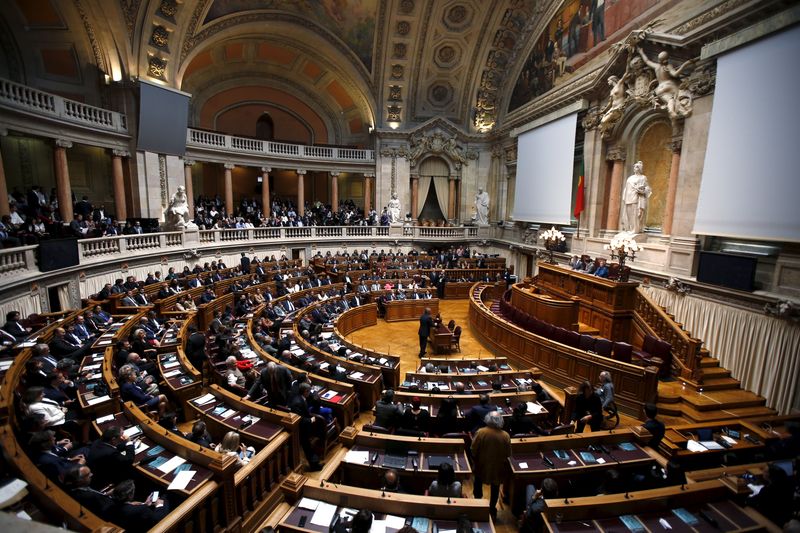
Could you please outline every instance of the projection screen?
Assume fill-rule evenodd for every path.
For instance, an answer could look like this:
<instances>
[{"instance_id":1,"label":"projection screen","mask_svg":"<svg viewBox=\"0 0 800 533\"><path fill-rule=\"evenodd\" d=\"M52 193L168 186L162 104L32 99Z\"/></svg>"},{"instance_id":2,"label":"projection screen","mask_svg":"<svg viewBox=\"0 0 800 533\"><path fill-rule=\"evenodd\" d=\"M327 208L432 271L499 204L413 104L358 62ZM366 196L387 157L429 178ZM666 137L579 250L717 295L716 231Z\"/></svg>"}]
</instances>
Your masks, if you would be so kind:
<instances>
[{"instance_id":1,"label":"projection screen","mask_svg":"<svg viewBox=\"0 0 800 533\"><path fill-rule=\"evenodd\" d=\"M185 152L188 122L189 94L149 83L140 80L140 95L138 145L139 150L172 155L183 156Z\"/></svg>"},{"instance_id":2,"label":"projection screen","mask_svg":"<svg viewBox=\"0 0 800 533\"><path fill-rule=\"evenodd\" d=\"M800 136L800 106L798 102L800 71L797 67L800 54L800 25L729 52L717 59L717 76L709 134L693 232L697 234L762 240L800 242L800 172L797 155Z\"/></svg>"},{"instance_id":3,"label":"projection screen","mask_svg":"<svg viewBox=\"0 0 800 533\"><path fill-rule=\"evenodd\" d=\"M571 208L575 141L577 118L577 111L519 135L513 220L543 223L569 225L571 221L570 214Z\"/></svg>"}]
</instances>

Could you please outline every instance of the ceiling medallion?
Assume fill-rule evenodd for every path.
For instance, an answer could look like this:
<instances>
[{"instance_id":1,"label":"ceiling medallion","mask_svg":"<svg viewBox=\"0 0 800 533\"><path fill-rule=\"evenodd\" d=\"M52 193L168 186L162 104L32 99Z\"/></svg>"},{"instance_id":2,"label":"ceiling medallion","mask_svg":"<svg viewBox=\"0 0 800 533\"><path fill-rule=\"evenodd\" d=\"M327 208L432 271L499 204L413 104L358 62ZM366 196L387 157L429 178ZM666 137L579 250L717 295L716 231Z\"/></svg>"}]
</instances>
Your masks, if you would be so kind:
<instances>
[{"instance_id":1,"label":"ceiling medallion","mask_svg":"<svg viewBox=\"0 0 800 533\"><path fill-rule=\"evenodd\" d=\"M160 4L159 9L160 13L164 16L171 19L176 15L178 7L176 0L162 0Z\"/></svg>"},{"instance_id":2,"label":"ceiling medallion","mask_svg":"<svg viewBox=\"0 0 800 533\"><path fill-rule=\"evenodd\" d=\"M411 29L411 24L407 21L399 21L397 24L397 33L402 36L408 35Z\"/></svg>"},{"instance_id":3,"label":"ceiling medallion","mask_svg":"<svg viewBox=\"0 0 800 533\"><path fill-rule=\"evenodd\" d=\"M399 9L401 13L405 14L409 14L414 10L415 4L414 0L401 0Z\"/></svg>"},{"instance_id":4,"label":"ceiling medallion","mask_svg":"<svg viewBox=\"0 0 800 533\"><path fill-rule=\"evenodd\" d=\"M473 17L473 10L466 5L462 4L459 4L452 7L446 11L443 18L443 22L446 27L452 31L462 30L470 24Z\"/></svg>"},{"instance_id":5,"label":"ceiling medallion","mask_svg":"<svg viewBox=\"0 0 800 533\"><path fill-rule=\"evenodd\" d=\"M451 46L442 46L438 51L437 55L440 60L445 63L451 62L455 56L455 49Z\"/></svg>"},{"instance_id":6,"label":"ceiling medallion","mask_svg":"<svg viewBox=\"0 0 800 533\"><path fill-rule=\"evenodd\" d=\"M393 57L400 59L405 59L407 51L407 46L403 43L395 43L393 46Z\"/></svg>"},{"instance_id":7,"label":"ceiling medallion","mask_svg":"<svg viewBox=\"0 0 800 533\"><path fill-rule=\"evenodd\" d=\"M441 107L450 103L453 98L453 91L451 85L444 83L438 83L431 86L429 90L429 100L434 106Z\"/></svg>"},{"instance_id":8,"label":"ceiling medallion","mask_svg":"<svg viewBox=\"0 0 800 533\"><path fill-rule=\"evenodd\" d=\"M397 79L399 79L403 78L404 74L404 67L399 64L395 64L391 66L391 74L392 78Z\"/></svg>"}]
</instances>

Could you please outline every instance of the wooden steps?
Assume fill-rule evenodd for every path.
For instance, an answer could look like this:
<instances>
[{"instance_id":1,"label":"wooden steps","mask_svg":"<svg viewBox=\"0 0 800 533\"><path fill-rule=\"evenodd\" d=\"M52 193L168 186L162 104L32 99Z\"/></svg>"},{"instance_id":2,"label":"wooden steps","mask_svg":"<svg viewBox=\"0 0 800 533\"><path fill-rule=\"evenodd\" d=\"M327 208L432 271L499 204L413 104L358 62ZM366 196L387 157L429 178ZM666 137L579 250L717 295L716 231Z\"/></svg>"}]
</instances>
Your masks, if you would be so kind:
<instances>
[{"instance_id":1,"label":"wooden steps","mask_svg":"<svg viewBox=\"0 0 800 533\"><path fill-rule=\"evenodd\" d=\"M704 369L716 367L720 366L719 360L708 355L708 350L701 348L701 354L704 350L706 354L703 356L700 363L700 367Z\"/></svg>"},{"instance_id":2,"label":"wooden steps","mask_svg":"<svg viewBox=\"0 0 800 533\"><path fill-rule=\"evenodd\" d=\"M757 407L738 408L727 410L722 409L706 411L698 411L685 404L664 404L658 403L659 415L663 412L666 416L675 417L680 417L691 423L707 423L738 419L744 417L767 416L777 414L774 410L765 406ZM675 405L680 406L675 409Z\"/></svg>"}]
</instances>

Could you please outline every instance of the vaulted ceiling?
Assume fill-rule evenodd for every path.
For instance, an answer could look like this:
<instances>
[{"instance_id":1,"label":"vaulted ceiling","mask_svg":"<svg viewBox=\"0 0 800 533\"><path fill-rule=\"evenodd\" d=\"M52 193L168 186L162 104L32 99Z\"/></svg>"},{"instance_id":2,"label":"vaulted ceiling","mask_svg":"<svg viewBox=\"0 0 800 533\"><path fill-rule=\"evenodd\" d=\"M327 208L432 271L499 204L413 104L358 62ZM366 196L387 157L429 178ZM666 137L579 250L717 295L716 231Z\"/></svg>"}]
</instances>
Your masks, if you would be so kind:
<instances>
[{"instance_id":1,"label":"vaulted ceiling","mask_svg":"<svg viewBox=\"0 0 800 533\"><path fill-rule=\"evenodd\" d=\"M0 6L0 49L4 60L0 74L47 90L76 95L91 103L105 103L105 82L147 79L192 93L192 122L208 129L232 124L245 111L284 114L312 136L314 142L366 144L371 127L384 128L390 123L404 129L436 116L445 117L469 132L491 131L507 103L501 101L504 86L513 84L527 45L558 0L9 0Z\"/></svg>"}]
</instances>

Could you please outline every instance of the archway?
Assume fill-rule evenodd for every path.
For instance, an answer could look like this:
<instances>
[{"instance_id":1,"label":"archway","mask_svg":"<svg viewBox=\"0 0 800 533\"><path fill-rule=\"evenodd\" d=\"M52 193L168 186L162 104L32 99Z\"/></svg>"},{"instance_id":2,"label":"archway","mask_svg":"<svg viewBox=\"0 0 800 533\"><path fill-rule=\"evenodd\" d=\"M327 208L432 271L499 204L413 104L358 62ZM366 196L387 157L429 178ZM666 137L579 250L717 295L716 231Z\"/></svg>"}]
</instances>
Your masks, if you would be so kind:
<instances>
[{"instance_id":1,"label":"archway","mask_svg":"<svg viewBox=\"0 0 800 533\"><path fill-rule=\"evenodd\" d=\"M260 140L271 141L275 140L275 129L274 122L270 114L265 112L257 119L256 126L256 132L255 137Z\"/></svg>"}]
</instances>

